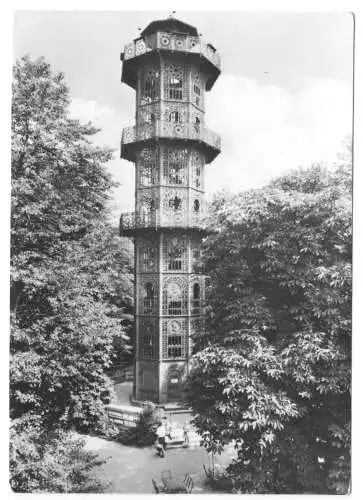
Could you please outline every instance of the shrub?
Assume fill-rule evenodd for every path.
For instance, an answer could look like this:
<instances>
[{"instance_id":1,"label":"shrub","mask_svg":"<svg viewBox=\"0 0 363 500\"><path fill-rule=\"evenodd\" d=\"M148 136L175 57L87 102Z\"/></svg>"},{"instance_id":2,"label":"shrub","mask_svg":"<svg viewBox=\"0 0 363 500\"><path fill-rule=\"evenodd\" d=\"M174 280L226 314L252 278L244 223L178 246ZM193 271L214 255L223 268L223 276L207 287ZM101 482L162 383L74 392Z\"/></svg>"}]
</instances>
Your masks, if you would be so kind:
<instances>
[{"instance_id":1,"label":"shrub","mask_svg":"<svg viewBox=\"0 0 363 500\"><path fill-rule=\"evenodd\" d=\"M141 413L138 421L136 427L120 429L117 438L118 441L126 445L133 445L141 447L151 446L155 443L156 437L156 429L161 421L160 416L153 405L147 405Z\"/></svg>"}]
</instances>

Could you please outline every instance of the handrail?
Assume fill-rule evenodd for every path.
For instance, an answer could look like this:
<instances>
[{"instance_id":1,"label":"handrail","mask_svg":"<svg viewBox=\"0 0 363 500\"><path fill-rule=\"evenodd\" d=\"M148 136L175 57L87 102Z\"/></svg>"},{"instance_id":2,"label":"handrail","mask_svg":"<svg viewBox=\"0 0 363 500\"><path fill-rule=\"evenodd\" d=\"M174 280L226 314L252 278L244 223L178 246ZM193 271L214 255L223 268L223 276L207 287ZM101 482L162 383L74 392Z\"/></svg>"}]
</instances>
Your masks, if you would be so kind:
<instances>
[{"instance_id":1,"label":"handrail","mask_svg":"<svg viewBox=\"0 0 363 500\"><path fill-rule=\"evenodd\" d=\"M216 50L210 44L203 42L201 38L189 35L185 35L163 32L157 32L143 38L139 38L124 46L124 60L131 59L151 51L160 49L191 53L195 53L203 56L215 66L219 69L221 68L220 56Z\"/></svg>"},{"instance_id":2,"label":"handrail","mask_svg":"<svg viewBox=\"0 0 363 500\"><path fill-rule=\"evenodd\" d=\"M123 129L122 136L122 146L136 142L158 137L178 139L187 139L203 141L213 148L220 150L221 148L221 140L219 135L210 129L204 126L191 123L179 123L177 124L161 120L157 120L152 123L146 123L136 126L127 127Z\"/></svg>"},{"instance_id":3,"label":"handrail","mask_svg":"<svg viewBox=\"0 0 363 500\"><path fill-rule=\"evenodd\" d=\"M120 231L122 232L131 230L148 228L149 229L156 229L160 227L168 227L191 228L206 229L208 225L206 217L201 213L199 217L194 214L190 215L186 211L184 216L180 218L161 214L159 210L148 213L138 213L132 212L122 213L120 217Z\"/></svg>"}]
</instances>

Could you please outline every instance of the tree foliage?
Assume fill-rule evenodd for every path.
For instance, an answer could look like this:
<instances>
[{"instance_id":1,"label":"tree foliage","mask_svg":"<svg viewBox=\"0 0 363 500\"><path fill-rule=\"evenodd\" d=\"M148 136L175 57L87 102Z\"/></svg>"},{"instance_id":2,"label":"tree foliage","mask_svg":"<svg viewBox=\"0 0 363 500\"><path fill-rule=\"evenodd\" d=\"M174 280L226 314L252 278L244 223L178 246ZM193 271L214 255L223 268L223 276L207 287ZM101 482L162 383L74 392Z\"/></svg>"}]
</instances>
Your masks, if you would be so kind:
<instances>
[{"instance_id":1,"label":"tree foliage","mask_svg":"<svg viewBox=\"0 0 363 500\"><path fill-rule=\"evenodd\" d=\"M39 492L60 493L101 493L108 484L95 476L94 469L102 464L95 454L84 450L84 440L69 433L61 430L46 432L39 419L24 417L13 421L10 432L10 484L14 492L21 493L35 493Z\"/></svg>"},{"instance_id":2,"label":"tree foliage","mask_svg":"<svg viewBox=\"0 0 363 500\"><path fill-rule=\"evenodd\" d=\"M346 492L349 484L350 456L351 275L352 242L351 237L351 166L349 151L332 169L318 165L292 172L275 180L262 189L251 190L232 197L222 194L215 199L212 209L213 226L217 232L205 241L205 273L210 276L210 312L208 334L196 338L197 351L188 383L187 399L195 411L195 423L201 432L207 432L206 447L215 452L227 443L235 442L238 458L228 467L237 489L247 492L294 492L303 491L326 492Z\"/></svg>"},{"instance_id":3,"label":"tree foliage","mask_svg":"<svg viewBox=\"0 0 363 500\"><path fill-rule=\"evenodd\" d=\"M138 419L136 427L121 428L116 438L120 443L127 445L132 445L142 447L152 446L156 440L156 429L161 422L161 419L159 414L153 405L148 405L143 408Z\"/></svg>"},{"instance_id":4,"label":"tree foliage","mask_svg":"<svg viewBox=\"0 0 363 500\"><path fill-rule=\"evenodd\" d=\"M98 429L103 426L104 406L110 399L110 383L105 371L120 354L128 351L128 332L132 310L132 295L131 258L126 249L121 247L117 236L108 221L108 202L113 183L104 165L113 157L110 148L96 146L92 140L97 131L91 124L83 124L69 117L68 106L71 97L62 73L53 73L49 64L42 59L34 61L25 56L15 64L13 75L12 127L11 266L10 410L12 419L38 417L45 432L56 428L81 430Z\"/></svg>"}]
</instances>

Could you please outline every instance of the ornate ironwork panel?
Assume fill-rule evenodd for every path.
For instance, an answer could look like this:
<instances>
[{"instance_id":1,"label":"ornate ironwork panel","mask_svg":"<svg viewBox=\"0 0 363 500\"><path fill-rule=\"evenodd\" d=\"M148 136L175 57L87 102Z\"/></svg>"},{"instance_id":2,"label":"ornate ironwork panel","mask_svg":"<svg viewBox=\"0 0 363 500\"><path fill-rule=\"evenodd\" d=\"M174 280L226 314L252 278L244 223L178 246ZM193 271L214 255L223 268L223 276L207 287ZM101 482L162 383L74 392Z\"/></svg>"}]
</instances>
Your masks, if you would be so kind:
<instances>
[{"instance_id":1,"label":"ornate ironwork panel","mask_svg":"<svg viewBox=\"0 0 363 500\"><path fill-rule=\"evenodd\" d=\"M188 277L178 276L171 276L163 278L163 287L162 291L163 295L162 314L166 316L184 316L188 314Z\"/></svg>"},{"instance_id":2,"label":"ornate ironwork panel","mask_svg":"<svg viewBox=\"0 0 363 500\"><path fill-rule=\"evenodd\" d=\"M188 259L188 246L189 238L184 234L170 234L164 235L163 244L163 257L162 268L164 272L178 273L183 272L189 272Z\"/></svg>"},{"instance_id":3,"label":"ornate ironwork panel","mask_svg":"<svg viewBox=\"0 0 363 500\"><path fill-rule=\"evenodd\" d=\"M158 303L159 305L158 297L159 281L157 275L151 275L149 274L145 275L141 274L137 276L137 295L138 314L142 315L157 316L158 314Z\"/></svg>"},{"instance_id":4,"label":"ornate ironwork panel","mask_svg":"<svg viewBox=\"0 0 363 500\"><path fill-rule=\"evenodd\" d=\"M187 354L188 345L187 326L187 319L164 319L162 323L162 358L166 360L175 359L185 359Z\"/></svg>"},{"instance_id":5,"label":"ornate ironwork panel","mask_svg":"<svg viewBox=\"0 0 363 500\"><path fill-rule=\"evenodd\" d=\"M159 344L158 340L159 336L158 329L158 324L154 319L150 319L140 318L138 326L139 333L138 350L138 354L140 359L157 359L159 354L158 351Z\"/></svg>"},{"instance_id":6,"label":"ornate ironwork panel","mask_svg":"<svg viewBox=\"0 0 363 500\"><path fill-rule=\"evenodd\" d=\"M156 236L150 235L149 238L142 237L138 237L135 242L136 246L136 255L138 263L138 270L140 273L153 272L158 272L158 242Z\"/></svg>"}]
</instances>

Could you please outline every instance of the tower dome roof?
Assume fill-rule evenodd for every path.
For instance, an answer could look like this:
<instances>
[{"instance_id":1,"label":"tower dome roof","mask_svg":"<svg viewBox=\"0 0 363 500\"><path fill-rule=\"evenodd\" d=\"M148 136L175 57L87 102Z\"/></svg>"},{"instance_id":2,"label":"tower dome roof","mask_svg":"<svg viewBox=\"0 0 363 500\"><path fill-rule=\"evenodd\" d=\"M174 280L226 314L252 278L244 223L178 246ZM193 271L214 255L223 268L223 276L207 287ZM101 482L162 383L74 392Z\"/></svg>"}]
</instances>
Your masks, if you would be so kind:
<instances>
[{"instance_id":1,"label":"tower dome roof","mask_svg":"<svg viewBox=\"0 0 363 500\"><path fill-rule=\"evenodd\" d=\"M146 36L154 33L157 31L174 32L186 34L193 36L198 36L198 32L195 27L186 23L175 18L171 17L171 18L153 21L141 32L141 36Z\"/></svg>"}]
</instances>

